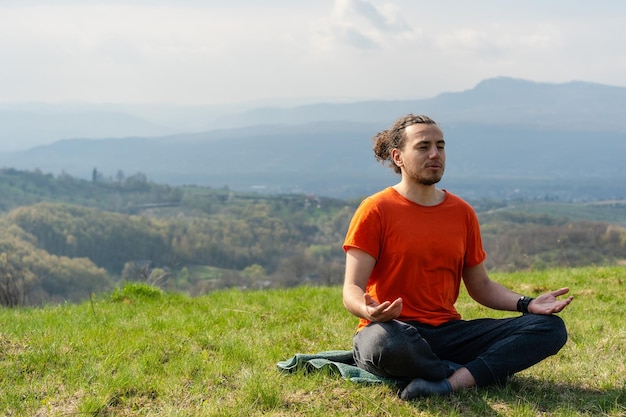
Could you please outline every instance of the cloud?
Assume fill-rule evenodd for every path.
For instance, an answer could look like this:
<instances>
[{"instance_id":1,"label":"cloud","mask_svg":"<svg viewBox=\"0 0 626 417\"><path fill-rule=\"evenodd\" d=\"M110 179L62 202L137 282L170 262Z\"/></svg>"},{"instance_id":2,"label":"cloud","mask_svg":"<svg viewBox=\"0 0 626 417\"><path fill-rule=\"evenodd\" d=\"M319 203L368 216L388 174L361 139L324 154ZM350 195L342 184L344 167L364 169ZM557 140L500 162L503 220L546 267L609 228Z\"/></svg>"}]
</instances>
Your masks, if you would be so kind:
<instances>
[{"instance_id":1,"label":"cloud","mask_svg":"<svg viewBox=\"0 0 626 417\"><path fill-rule=\"evenodd\" d=\"M335 12L339 20L353 21L356 25L360 20L365 22L378 31L381 32L391 33L400 32L408 29L408 25L397 16L386 15L369 2L362 0L337 0L335 4Z\"/></svg>"},{"instance_id":2,"label":"cloud","mask_svg":"<svg viewBox=\"0 0 626 417\"><path fill-rule=\"evenodd\" d=\"M428 97L440 92L470 88L485 78L502 75L544 81L563 81L578 79L624 85L626 70L626 43L621 42L626 2L603 3L590 9L583 0L528 0L515 6L498 0L427 2L423 0L324 0L317 2L231 0L227 2L199 0L0 0L0 101L68 100L201 103L236 102L278 97L401 98Z\"/></svg>"},{"instance_id":3,"label":"cloud","mask_svg":"<svg viewBox=\"0 0 626 417\"><path fill-rule=\"evenodd\" d=\"M378 44L375 40L363 33L359 31L352 27L347 27L343 28L338 28L336 32L337 38L339 38L346 43L359 49L375 49L380 48Z\"/></svg>"},{"instance_id":4,"label":"cloud","mask_svg":"<svg viewBox=\"0 0 626 417\"><path fill-rule=\"evenodd\" d=\"M331 14L325 21L318 25L316 32L313 37L315 45L323 49L332 49L344 46L365 50L381 49L401 37L405 37L414 33L410 27L391 4L378 8L368 1L364 0L335 0Z\"/></svg>"},{"instance_id":5,"label":"cloud","mask_svg":"<svg viewBox=\"0 0 626 417\"><path fill-rule=\"evenodd\" d=\"M293 9L281 14L266 5L261 12L253 6L236 12L222 8L135 5L117 3L109 3L7 7L0 5L0 56L6 58L0 68L0 102L16 97L22 100L33 100L44 95L53 99L78 100L94 96L100 101L210 101L220 97L231 97L233 92L243 94L253 92L246 82L259 86L266 85L276 67L287 68L289 56L301 49L299 29L303 22L295 18Z\"/></svg>"},{"instance_id":6,"label":"cloud","mask_svg":"<svg viewBox=\"0 0 626 417\"><path fill-rule=\"evenodd\" d=\"M470 55L477 55L486 58L499 56L527 50L540 51L553 51L563 46L563 37L561 32L553 25L546 23L537 23L532 25L486 25L478 28L470 27L459 28L437 35L434 40L437 46L451 54Z\"/></svg>"}]
</instances>

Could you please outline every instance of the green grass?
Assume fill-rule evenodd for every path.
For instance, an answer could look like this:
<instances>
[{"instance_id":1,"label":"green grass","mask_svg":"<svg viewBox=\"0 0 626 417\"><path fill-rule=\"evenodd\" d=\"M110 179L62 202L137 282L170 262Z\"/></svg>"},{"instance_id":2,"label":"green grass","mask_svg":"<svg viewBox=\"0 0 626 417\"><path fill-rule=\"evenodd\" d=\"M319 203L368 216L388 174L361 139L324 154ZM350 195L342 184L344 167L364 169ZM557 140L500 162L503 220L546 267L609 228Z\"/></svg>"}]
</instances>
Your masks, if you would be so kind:
<instances>
[{"instance_id":1,"label":"green grass","mask_svg":"<svg viewBox=\"0 0 626 417\"><path fill-rule=\"evenodd\" d=\"M529 295L568 285L577 299L562 315L569 328L570 340L559 354L518 375L508 386L466 391L447 398L431 398L414 402L402 402L389 387L357 385L327 373L282 375L275 364L298 353L311 353L334 349L349 349L356 322L342 307L340 288L304 287L286 290L256 291L220 291L198 298L160 292L156 289L133 284L81 304L28 309L0 309L0 412L8 416L119 416L348 416L572 416L626 416L626 327L623 320L626 314L625 267L554 270L528 273L494 274L493 278ZM512 314L489 311L474 304L463 293L457 305L465 318Z\"/></svg>"}]
</instances>

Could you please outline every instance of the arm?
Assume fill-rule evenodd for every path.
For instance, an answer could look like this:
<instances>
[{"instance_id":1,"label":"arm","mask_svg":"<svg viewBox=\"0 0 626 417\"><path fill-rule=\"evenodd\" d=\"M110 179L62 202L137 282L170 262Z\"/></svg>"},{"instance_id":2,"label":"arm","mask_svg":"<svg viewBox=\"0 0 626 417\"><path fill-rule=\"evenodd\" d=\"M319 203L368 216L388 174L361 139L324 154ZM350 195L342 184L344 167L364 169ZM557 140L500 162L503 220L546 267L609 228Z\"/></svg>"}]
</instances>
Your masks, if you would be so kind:
<instances>
[{"instance_id":1,"label":"arm","mask_svg":"<svg viewBox=\"0 0 626 417\"><path fill-rule=\"evenodd\" d=\"M355 248L350 248L346 254L346 267L343 291L343 302L346 309L356 316L374 322L382 322L392 320L400 315L402 308L402 299L398 298L392 302L386 300L380 304L365 292L366 286L376 262L375 258L370 255L366 252Z\"/></svg>"},{"instance_id":2,"label":"arm","mask_svg":"<svg viewBox=\"0 0 626 417\"><path fill-rule=\"evenodd\" d=\"M512 291L500 284L491 280L488 275L483 262L473 267L465 268L463 272L463 280L470 296L479 303L487 307L498 310L513 311L517 311L517 302L521 295ZM573 295L567 298L562 300L556 298L569 292L569 288L561 288L561 289L540 295L529 304L528 308L530 313L537 314L551 314L561 312L573 299Z\"/></svg>"}]
</instances>

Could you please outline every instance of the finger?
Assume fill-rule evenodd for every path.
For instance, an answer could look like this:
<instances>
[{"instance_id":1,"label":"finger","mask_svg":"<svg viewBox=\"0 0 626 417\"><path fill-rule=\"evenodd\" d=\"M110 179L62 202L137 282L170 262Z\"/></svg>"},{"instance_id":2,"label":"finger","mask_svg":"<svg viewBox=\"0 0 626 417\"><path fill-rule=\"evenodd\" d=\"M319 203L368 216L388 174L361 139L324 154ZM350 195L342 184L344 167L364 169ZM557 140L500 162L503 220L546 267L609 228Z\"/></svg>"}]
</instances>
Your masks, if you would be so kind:
<instances>
[{"instance_id":1,"label":"finger","mask_svg":"<svg viewBox=\"0 0 626 417\"><path fill-rule=\"evenodd\" d=\"M401 310L401 306L393 305L389 305L384 311L385 314L394 315L398 315Z\"/></svg>"},{"instance_id":2,"label":"finger","mask_svg":"<svg viewBox=\"0 0 626 417\"><path fill-rule=\"evenodd\" d=\"M552 292L551 295L557 297L561 295L563 295L569 292L569 288L565 287L563 288L562 288Z\"/></svg>"},{"instance_id":3,"label":"finger","mask_svg":"<svg viewBox=\"0 0 626 417\"><path fill-rule=\"evenodd\" d=\"M389 305L389 302L385 302L379 305L373 305L371 306L373 309L372 315L377 316L383 315L387 309Z\"/></svg>"},{"instance_id":4,"label":"finger","mask_svg":"<svg viewBox=\"0 0 626 417\"><path fill-rule=\"evenodd\" d=\"M391 306L395 307L403 305L402 304L402 298L398 298L392 302L391 305Z\"/></svg>"},{"instance_id":5,"label":"finger","mask_svg":"<svg viewBox=\"0 0 626 417\"><path fill-rule=\"evenodd\" d=\"M394 318L396 318L401 314L402 310L402 299L398 298L391 304L387 310L388 313Z\"/></svg>"},{"instance_id":6,"label":"finger","mask_svg":"<svg viewBox=\"0 0 626 417\"><path fill-rule=\"evenodd\" d=\"M571 296L557 304L554 310L558 313L559 312L560 312L568 306L573 299Z\"/></svg>"}]
</instances>

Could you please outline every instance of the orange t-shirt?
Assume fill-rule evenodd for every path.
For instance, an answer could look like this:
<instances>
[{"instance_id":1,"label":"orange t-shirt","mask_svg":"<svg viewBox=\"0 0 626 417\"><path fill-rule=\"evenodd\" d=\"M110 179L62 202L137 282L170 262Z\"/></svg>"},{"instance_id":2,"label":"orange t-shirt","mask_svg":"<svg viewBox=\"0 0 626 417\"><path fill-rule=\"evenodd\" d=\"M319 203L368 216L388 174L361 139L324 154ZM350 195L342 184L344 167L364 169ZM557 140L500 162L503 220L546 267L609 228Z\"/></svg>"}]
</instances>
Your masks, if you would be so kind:
<instances>
[{"instance_id":1,"label":"orange t-shirt","mask_svg":"<svg viewBox=\"0 0 626 417\"><path fill-rule=\"evenodd\" d=\"M415 321L436 326L448 321L462 318L454 306L458 298L463 269L483 262L486 257L482 244L477 216L471 206L460 198L448 192L440 204L433 206L421 206L405 198L391 186L365 199L354 214L343 245L344 251L355 248L365 251L377 260L365 290L378 302L392 301L399 297L403 298L403 309L399 321ZM370 322L361 318L358 331Z\"/></svg>"}]
</instances>

